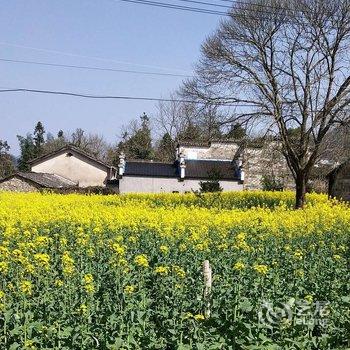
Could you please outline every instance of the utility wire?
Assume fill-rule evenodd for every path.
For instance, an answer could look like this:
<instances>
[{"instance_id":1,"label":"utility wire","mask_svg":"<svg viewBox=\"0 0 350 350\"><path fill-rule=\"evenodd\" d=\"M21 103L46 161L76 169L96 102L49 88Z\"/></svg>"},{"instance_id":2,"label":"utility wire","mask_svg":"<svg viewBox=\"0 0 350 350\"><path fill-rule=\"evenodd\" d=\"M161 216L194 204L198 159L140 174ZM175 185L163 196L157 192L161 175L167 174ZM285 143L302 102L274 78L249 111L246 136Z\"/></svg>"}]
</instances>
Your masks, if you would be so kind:
<instances>
[{"instance_id":1,"label":"utility wire","mask_svg":"<svg viewBox=\"0 0 350 350\"><path fill-rule=\"evenodd\" d=\"M120 0L120 1L138 4L146 5L164 8L194 12L201 13L216 15L225 16L229 16L229 14L225 12L214 10L207 9L196 7L177 5L166 3L154 1L144 0Z\"/></svg>"},{"instance_id":2,"label":"utility wire","mask_svg":"<svg viewBox=\"0 0 350 350\"><path fill-rule=\"evenodd\" d=\"M271 9L278 10L292 11L290 9L271 5L264 5L256 3L249 3L240 1L224 0L220 0L218 1L223 1L227 3L230 3L232 5L223 5L211 2L206 2L195 0L174 0L183 2L200 4L208 6L212 6L224 8L232 10L240 8L236 5L238 5L260 7L263 9L252 8L244 8L244 10L249 11L255 11L267 14L271 14ZM267 9L265 11L264 8L265 8Z\"/></svg>"},{"instance_id":3,"label":"utility wire","mask_svg":"<svg viewBox=\"0 0 350 350\"><path fill-rule=\"evenodd\" d=\"M74 65L62 64L47 62L29 61L23 60L19 60L0 58L0 61L10 63L18 63L35 65L53 67L66 68L84 70L107 71L111 72L130 73L135 74L152 75L163 76L178 77L189 78L194 76L188 75L176 74L168 73L154 72L146 71L128 70L109 68L98 67L92 66L82 66Z\"/></svg>"},{"instance_id":4,"label":"utility wire","mask_svg":"<svg viewBox=\"0 0 350 350\"><path fill-rule=\"evenodd\" d=\"M129 100L154 101L163 102L177 102L184 103L199 104L204 105L207 103L203 102L183 99L178 99L146 97L125 96L111 95L97 95L84 93L80 93L64 91L44 90L40 89L18 88L9 88L1 87L0 93L23 92L35 93L42 94L48 94L68 96L75 97L93 99L106 99ZM218 103L216 104L231 107L257 107L257 105L251 104L232 104Z\"/></svg>"},{"instance_id":5,"label":"utility wire","mask_svg":"<svg viewBox=\"0 0 350 350\"><path fill-rule=\"evenodd\" d=\"M174 68L155 66L151 65L147 65L122 61L106 58L95 56L90 56L72 53L57 50L42 48L35 47L23 45L10 43L6 42L0 42L0 45L3 45L13 47L21 48L38 51L43 52L58 54L73 57L77 57L84 58L101 61L106 62L111 62L119 64L123 64L127 65L136 66L147 68L151 68L155 69L172 71L185 72L185 71L180 69Z\"/></svg>"},{"instance_id":6,"label":"utility wire","mask_svg":"<svg viewBox=\"0 0 350 350\"><path fill-rule=\"evenodd\" d=\"M97 95L85 93L80 93L64 91L44 90L40 89L18 88L0 87L0 93L24 92L43 94L61 95L66 96L82 98L93 99L104 99L127 100L154 101L159 102L174 102L194 104L205 105L211 104L208 102L195 101L191 100L179 99L147 97L126 96L112 95ZM260 106L258 104L237 102L224 103L217 100L212 100L211 103L219 106L230 107L251 107L256 108ZM323 110L312 110L312 112L320 112Z\"/></svg>"},{"instance_id":7,"label":"utility wire","mask_svg":"<svg viewBox=\"0 0 350 350\"><path fill-rule=\"evenodd\" d=\"M232 6L217 4L208 2L193 0L175 0L178 1L189 3L193 3L202 5L218 7L222 8L231 9L232 9Z\"/></svg>"},{"instance_id":8,"label":"utility wire","mask_svg":"<svg viewBox=\"0 0 350 350\"><path fill-rule=\"evenodd\" d=\"M254 18L256 17L255 13L258 12L267 15L272 15L272 10L281 9L279 10L290 11L287 8L275 7L272 6L267 10L248 8L242 10L249 11L253 11L253 13L235 13L234 10L238 8L233 5L236 3L232 3L232 6L226 6L224 7L231 11L225 12L213 9L208 9L201 7L196 7L186 6L175 4L155 1L145 0L119 0L120 1L132 3L137 4L153 6L157 7L188 11L192 12L203 13L222 16L242 18ZM200 3L204 4L208 6L220 6L220 5L193 0L176 0L181 1L195 3ZM244 3L248 5L259 6L258 4L252 4ZM113 0L114 2L118 0Z\"/></svg>"},{"instance_id":9,"label":"utility wire","mask_svg":"<svg viewBox=\"0 0 350 350\"><path fill-rule=\"evenodd\" d=\"M233 5L241 5L246 6L244 5L250 6L261 7L262 9L266 8L267 10L265 11L264 9L263 11L270 13L272 9L275 9L288 11L292 11L293 10L286 7L283 7L271 5L262 4L257 2L247 2L235 0L218 0L226 3L230 3Z\"/></svg>"}]
</instances>

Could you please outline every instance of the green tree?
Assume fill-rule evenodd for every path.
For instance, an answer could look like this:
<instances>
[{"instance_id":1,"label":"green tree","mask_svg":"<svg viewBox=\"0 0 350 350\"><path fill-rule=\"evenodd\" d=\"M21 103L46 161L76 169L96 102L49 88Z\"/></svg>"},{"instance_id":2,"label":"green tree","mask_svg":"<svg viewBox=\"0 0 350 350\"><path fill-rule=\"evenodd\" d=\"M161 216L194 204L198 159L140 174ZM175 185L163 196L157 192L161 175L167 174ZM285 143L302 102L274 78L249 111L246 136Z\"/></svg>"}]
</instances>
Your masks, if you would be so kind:
<instances>
[{"instance_id":1,"label":"green tree","mask_svg":"<svg viewBox=\"0 0 350 350\"><path fill-rule=\"evenodd\" d=\"M39 121L36 125L34 131L34 137L33 139L35 148L35 155L36 157L42 155L44 149L45 139L44 140L45 130L43 124Z\"/></svg>"},{"instance_id":2,"label":"green tree","mask_svg":"<svg viewBox=\"0 0 350 350\"><path fill-rule=\"evenodd\" d=\"M165 133L158 143L156 154L157 159L161 161L170 162L175 160L176 147L176 143L175 142L171 137L169 133Z\"/></svg>"},{"instance_id":3,"label":"green tree","mask_svg":"<svg viewBox=\"0 0 350 350\"><path fill-rule=\"evenodd\" d=\"M197 125L190 121L187 125L185 129L180 133L179 133L178 137L179 141L186 142L198 142L203 141L202 136L202 132L201 128Z\"/></svg>"},{"instance_id":4,"label":"green tree","mask_svg":"<svg viewBox=\"0 0 350 350\"><path fill-rule=\"evenodd\" d=\"M36 150L33 138L31 134L27 134L26 137L25 137L18 135L17 136L19 143L21 154L18 161L18 169L22 171L29 171L30 169L29 164L28 166L28 161L36 157Z\"/></svg>"},{"instance_id":5,"label":"green tree","mask_svg":"<svg viewBox=\"0 0 350 350\"><path fill-rule=\"evenodd\" d=\"M45 130L43 124L39 121L36 125L34 129L34 136L29 133L24 137L17 134L17 137L21 151L21 154L18 163L18 169L22 171L26 171L31 170L27 162L43 154L45 150L44 145L45 147L45 140L44 136L45 134Z\"/></svg>"},{"instance_id":6,"label":"green tree","mask_svg":"<svg viewBox=\"0 0 350 350\"><path fill-rule=\"evenodd\" d=\"M63 130L59 130L59 131L57 135L58 138L64 138L64 134Z\"/></svg>"},{"instance_id":7,"label":"green tree","mask_svg":"<svg viewBox=\"0 0 350 350\"><path fill-rule=\"evenodd\" d=\"M235 140L239 140L245 137L246 137L246 132L242 125L238 123L236 123L232 125L229 131L226 135L226 138Z\"/></svg>"},{"instance_id":8,"label":"green tree","mask_svg":"<svg viewBox=\"0 0 350 350\"><path fill-rule=\"evenodd\" d=\"M12 174L15 170L15 168L10 154L9 153L10 147L7 142L7 141L0 140L0 178L3 178Z\"/></svg>"},{"instance_id":9,"label":"green tree","mask_svg":"<svg viewBox=\"0 0 350 350\"><path fill-rule=\"evenodd\" d=\"M223 190L220 184L221 175L219 170L218 170L214 168L212 170L208 172L208 180L206 181L200 181L200 193L213 192L222 192Z\"/></svg>"},{"instance_id":10,"label":"green tree","mask_svg":"<svg viewBox=\"0 0 350 350\"><path fill-rule=\"evenodd\" d=\"M118 146L118 151L124 151L127 157L131 158L140 159L152 159L154 156L154 152L152 144L151 130L150 125L150 121L147 115L144 112L140 119L140 123L133 121L129 126L128 131L124 131L121 141Z\"/></svg>"}]
</instances>

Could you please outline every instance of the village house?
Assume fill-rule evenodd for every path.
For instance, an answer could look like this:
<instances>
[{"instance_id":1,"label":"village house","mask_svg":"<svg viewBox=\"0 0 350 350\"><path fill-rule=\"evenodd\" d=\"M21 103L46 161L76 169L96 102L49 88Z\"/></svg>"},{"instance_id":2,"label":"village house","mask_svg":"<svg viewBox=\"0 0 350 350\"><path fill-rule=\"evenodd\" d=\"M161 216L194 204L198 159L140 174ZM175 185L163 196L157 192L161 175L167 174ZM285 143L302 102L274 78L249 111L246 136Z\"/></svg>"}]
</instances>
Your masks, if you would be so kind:
<instances>
[{"instance_id":1,"label":"village house","mask_svg":"<svg viewBox=\"0 0 350 350\"><path fill-rule=\"evenodd\" d=\"M30 161L31 171L26 173L17 173L0 181L0 190L29 191L44 189L59 189L70 188L105 187L120 193L138 192L142 193L177 192L181 193L199 190L201 181L210 181L212 172L217 174L220 181L220 185L224 191L243 190L243 172L236 161L231 158L212 160L214 159L190 159L182 154L178 149L176 162L170 163L164 163L152 161L129 160L121 153L118 167L111 166L100 161L83 151L71 145L68 145L56 151ZM50 184L44 183L43 179L51 179ZM63 184L63 179L67 179L67 183Z\"/></svg>"},{"instance_id":2,"label":"village house","mask_svg":"<svg viewBox=\"0 0 350 350\"><path fill-rule=\"evenodd\" d=\"M209 160L194 160L186 159L181 153L175 163L163 163L157 162L132 160L128 161L120 157L119 171L117 179L119 191L121 193L137 192L144 193L171 192L177 192L182 193L200 190L200 182L212 181L212 174L218 174L218 178L220 186L224 191L239 191L243 190L243 174L239 168L238 164L232 160L223 160L219 161Z\"/></svg>"},{"instance_id":3,"label":"village house","mask_svg":"<svg viewBox=\"0 0 350 350\"><path fill-rule=\"evenodd\" d=\"M350 159L345 162L339 165L333 170L329 173L327 177L329 182L328 193L330 197L338 198L343 200L350 201Z\"/></svg>"},{"instance_id":4,"label":"village house","mask_svg":"<svg viewBox=\"0 0 350 350\"><path fill-rule=\"evenodd\" d=\"M31 172L20 172L1 180L0 181L0 190L9 190L25 192L44 189L71 189L79 187L105 187L110 179L114 177L117 169L104 163L95 158L78 148L71 145L67 145L55 151L32 160L29 164L31 168Z\"/></svg>"},{"instance_id":5,"label":"village house","mask_svg":"<svg viewBox=\"0 0 350 350\"><path fill-rule=\"evenodd\" d=\"M32 168L26 173L20 172L4 179L0 180L0 190L23 191L38 191L44 189L68 190L93 187L104 188L111 192L122 193L151 193L174 192L182 193L200 190L202 182L218 181L223 191L240 191L248 189L263 189L263 178L270 177L277 179L281 189L294 189L294 181L286 162L281 153L276 142L269 142L261 144L244 144L233 141L214 141L203 144L179 143L176 152L176 161L167 163L154 161L127 159L124 154L119 154L119 161L117 166L112 166L101 161L71 144L32 160L29 164ZM327 192L325 177L316 179L321 192ZM319 176L321 167L315 173Z\"/></svg>"},{"instance_id":6,"label":"village house","mask_svg":"<svg viewBox=\"0 0 350 350\"><path fill-rule=\"evenodd\" d=\"M45 189L49 190L56 189L73 189L77 187L77 183L71 180L65 178L56 174L52 174L31 172L18 172L4 179L0 180L0 190L6 191L21 192L36 192Z\"/></svg>"}]
</instances>

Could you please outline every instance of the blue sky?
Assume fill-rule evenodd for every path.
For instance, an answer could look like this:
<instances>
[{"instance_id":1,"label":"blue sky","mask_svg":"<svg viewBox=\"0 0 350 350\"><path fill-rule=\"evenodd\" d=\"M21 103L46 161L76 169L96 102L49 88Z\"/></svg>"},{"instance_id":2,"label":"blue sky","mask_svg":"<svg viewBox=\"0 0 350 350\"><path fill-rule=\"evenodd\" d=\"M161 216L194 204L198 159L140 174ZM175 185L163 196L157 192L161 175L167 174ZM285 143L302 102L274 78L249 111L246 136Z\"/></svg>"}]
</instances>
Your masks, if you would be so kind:
<instances>
[{"instance_id":1,"label":"blue sky","mask_svg":"<svg viewBox=\"0 0 350 350\"><path fill-rule=\"evenodd\" d=\"M200 46L207 36L214 31L220 20L219 16L138 5L115 0L18 0L6 1L2 0L0 8L0 58L33 61L37 61L73 65L84 65L122 69L141 70L185 74L190 74L200 54ZM0 139L7 140L10 144L12 153L18 155L17 134L23 135L32 130L38 119L42 121L47 130L55 134L60 129L71 131L79 127L87 131L104 135L108 142L115 141L121 126L145 112L151 116L156 112L155 102L144 101L94 100L48 95L41 95L26 93L0 93ZM60 90L97 94L123 95L157 97L165 97L180 85L182 78L176 77L151 76L109 72L66 69L55 67L46 67L0 61L0 88L6 87Z\"/></svg>"}]
</instances>

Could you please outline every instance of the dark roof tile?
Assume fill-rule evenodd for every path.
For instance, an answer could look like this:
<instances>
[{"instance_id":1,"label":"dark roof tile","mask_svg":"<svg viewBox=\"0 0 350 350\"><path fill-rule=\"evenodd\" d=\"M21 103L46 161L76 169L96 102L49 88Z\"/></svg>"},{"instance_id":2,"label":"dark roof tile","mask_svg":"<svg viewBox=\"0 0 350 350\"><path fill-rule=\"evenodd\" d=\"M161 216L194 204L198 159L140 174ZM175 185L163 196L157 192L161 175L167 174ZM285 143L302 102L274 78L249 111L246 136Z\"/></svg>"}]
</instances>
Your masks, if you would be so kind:
<instances>
[{"instance_id":1,"label":"dark roof tile","mask_svg":"<svg viewBox=\"0 0 350 350\"><path fill-rule=\"evenodd\" d=\"M126 161L126 165L124 175L144 176L165 177L178 177L177 166L173 163L148 162L142 161L133 160L131 161Z\"/></svg>"},{"instance_id":2,"label":"dark roof tile","mask_svg":"<svg viewBox=\"0 0 350 350\"><path fill-rule=\"evenodd\" d=\"M193 178L209 178L215 172L221 180L238 180L238 169L235 163L236 162L228 161L204 160L186 160L186 177Z\"/></svg>"},{"instance_id":3,"label":"dark roof tile","mask_svg":"<svg viewBox=\"0 0 350 350\"><path fill-rule=\"evenodd\" d=\"M213 172L219 174L219 179L226 180L238 180L238 169L234 162L230 161L202 160L186 160L186 170L185 177L189 178L208 179ZM127 176L146 176L161 177L178 178L180 174L178 164L177 162L171 163L164 163L148 161L147 162L134 160L128 161L127 159L124 175Z\"/></svg>"},{"instance_id":4,"label":"dark roof tile","mask_svg":"<svg viewBox=\"0 0 350 350\"><path fill-rule=\"evenodd\" d=\"M13 176L28 180L34 183L35 183L41 187L50 188L69 188L77 186L77 183L74 182L61 176L54 174L43 173L27 172L19 172L13 175Z\"/></svg>"}]
</instances>

